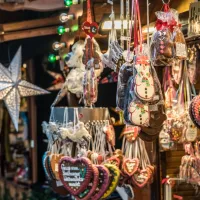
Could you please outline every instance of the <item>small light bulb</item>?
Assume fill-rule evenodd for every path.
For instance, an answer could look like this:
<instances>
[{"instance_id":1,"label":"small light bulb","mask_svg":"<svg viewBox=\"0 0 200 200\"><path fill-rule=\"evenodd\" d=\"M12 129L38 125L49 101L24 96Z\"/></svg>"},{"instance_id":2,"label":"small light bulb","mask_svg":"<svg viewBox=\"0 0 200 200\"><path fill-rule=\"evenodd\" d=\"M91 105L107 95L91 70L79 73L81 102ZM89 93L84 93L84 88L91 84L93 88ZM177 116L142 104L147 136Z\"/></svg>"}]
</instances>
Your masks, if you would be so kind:
<instances>
[{"instance_id":1,"label":"small light bulb","mask_svg":"<svg viewBox=\"0 0 200 200\"><path fill-rule=\"evenodd\" d=\"M50 54L48 58L48 60L50 63L54 63L61 58L59 57L61 56L57 56L53 54Z\"/></svg>"},{"instance_id":2,"label":"small light bulb","mask_svg":"<svg viewBox=\"0 0 200 200\"><path fill-rule=\"evenodd\" d=\"M55 42L55 44L54 42L52 46L55 51L57 51L65 47L66 47L66 43L62 42L61 43L59 42Z\"/></svg>"},{"instance_id":3,"label":"small light bulb","mask_svg":"<svg viewBox=\"0 0 200 200\"><path fill-rule=\"evenodd\" d=\"M60 20L63 24L64 23L71 19L74 19L75 17L72 13L72 15L65 14L67 13L62 13L60 16Z\"/></svg>"}]
</instances>

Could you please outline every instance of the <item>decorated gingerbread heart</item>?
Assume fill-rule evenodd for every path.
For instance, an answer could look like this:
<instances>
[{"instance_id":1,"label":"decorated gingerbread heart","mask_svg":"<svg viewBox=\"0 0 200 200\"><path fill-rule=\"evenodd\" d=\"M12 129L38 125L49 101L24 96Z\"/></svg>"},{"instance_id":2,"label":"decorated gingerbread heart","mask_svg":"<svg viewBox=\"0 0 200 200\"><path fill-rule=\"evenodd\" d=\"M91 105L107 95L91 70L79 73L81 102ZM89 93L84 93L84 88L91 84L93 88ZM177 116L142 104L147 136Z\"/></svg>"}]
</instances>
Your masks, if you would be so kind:
<instances>
[{"instance_id":1,"label":"decorated gingerbread heart","mask_svg":"<svg viewBox=\"0 0 200 200\"><path fill-rule=\"evenodd\" d=\"M76 196L83 192L87 187L91 180L92 175L93 173L93 169L91 161L89 159L85 158L72 159L71 157L66 157L68 156L61 158L59 165L59 171L60 179L64 186L69 192L71 194L75 196Z\"/></svg>"},{"instance_id":2,"label":"decorated gingerbread heart","mask_svg":"<svg viewBox=\"0 0 200 200\"><path fill-rule=\"evenodd\" d=\"M108 188L104 194L102 198L103 199L104 199L111 195L114 191L116 188L118 184L120 176L120 172L119 168L114 165L110 164L104 164L105 167L107 167L110 173L110 183Z\"/></svg>"},{"instance_id":3,"label":"decorated gingerbread heart","mask_svg":"<svg viewBox=\"0 0 200 200\"><path fill-rule=\"evenodd\" d=\"M51 177L49 172L47 163L47 159L50 153L51 152L45 152L42 158L42 162L45 174L48 180L51 180Z\"/></svg>"},{"instance_id":4,"label":"decorated gingerbread heart","mask_svg":"<svg viewBox=\"0 0 200 200\"><path fill-rule=\"evenodd\" d=\"M128 158L124 159L122 167L123 172L129 176L133 176L133 174L138 170L139 164L139 160L137 158L131 159Z\"/></svg>"},{"instance_id":5,"label":"decorated gingerbread heart","mask_svg":"<svg viewBox=\"0 0 200 200\"><path fill-rule=\"evenodd\" d=\"M91 178L90 182L85 190L77 196L76 197L77 200L86 200L90 199L93 194L95 191L98 185L99 177L99 172L98 168L94 165L92 165L93 170L93 174Z\"/></svg>"},{"instance_id":6,"label":"decorated gingerbread heart","mask_svg":"<svg viewBox=\"0 0 200 200\"><path fill-rule=\"evenodd\" d=\"M89 38L92 38L97 34L98 30L98 24L95 22L90 23L90 22L87 21L83 23L82 28L85 33L91 37Z\"/></svg>"},{"instance_id":7,"label":"decorated gingerbread heart","mask_svg":"<svg viewBox=\"0 0 200 200\"><path fill-rule=\"evenodd\" d=\"M120 158L116 155L117 156L113 156L106 160L105 163L112 164L118 167L119 169L120 165L120 162L121 164Z\"/></svg>"},{"instance_id":8,"label":"decorated gingerbread heart","mask_svg":"<svg viewBox=\"0 0 200 200\"><path fill-rule=\"evenodd\" d=\"M94 199L101 199L101 198L104 194L108 188L110 183L110 177L109 179L110 174L109 170L103 165L96 165L97 169L98 167L99 173L99 179L97 187L91 199L91 200Z\"/></svg>"},{"instance_id":9,"label":"decorated gingerbread heart","mask_svg":"<svg viewBox=\"0 0 200 200\"><path fill-rule=\"evenodd\" d=\"M148 184L146 183L148 183L151 176L150 171L148 170L144 169L140 171L137 171L132 177L132 182L137 186L140 188L142 188Z\"/></svg>"},{"instance_id":10,"label":"decorated gingerbread heart","mask_svg":"<svg viewBox=\"0 0 200 200\"><path fill-rule=\"evenodd\" d=\"M51 154L50 156L51 168L56 180L60 180L59 173L59 163L60 159L65 155L63 154Z\"/></svg>"}]
</instances>

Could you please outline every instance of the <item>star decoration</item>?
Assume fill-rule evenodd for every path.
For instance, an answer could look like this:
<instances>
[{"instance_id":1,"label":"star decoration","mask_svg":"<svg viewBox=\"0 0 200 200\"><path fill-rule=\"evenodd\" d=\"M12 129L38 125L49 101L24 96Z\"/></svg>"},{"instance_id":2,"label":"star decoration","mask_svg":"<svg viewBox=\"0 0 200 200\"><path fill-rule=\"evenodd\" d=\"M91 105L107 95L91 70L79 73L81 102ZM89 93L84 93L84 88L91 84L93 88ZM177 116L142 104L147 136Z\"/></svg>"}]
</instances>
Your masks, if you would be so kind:
<instances>
[{"instance_id":1,"label":"star decoration","mask_svg":"<svg viewBox=\"0 0 200 200\"><path fill-rule=\"evenodd\" d=\"M56 90L60 90L62 87L64 83L65 82L63 77L62 74L47 70L47 73L55 79L52 83L52 86L46 89L50 91Z\"/></svg>"},{"instance_id":2,"label":"star decoration","mask_svg":"<svg viewBox=\"0 0 200 200\"><path fill-rule=\"evenodd\" d=\"M18 131L18 124L20 108L20 97L25 97L44 94L48 94L49 92L28 82L24 80L21 80L21 66L22 60L21 51L21 47L20 47L14 57L11 63L10 64L9 68L5 68L0 62L0 100L3 100L5 104L10 116L16 130Z\"/></svg>"}]
</instances>

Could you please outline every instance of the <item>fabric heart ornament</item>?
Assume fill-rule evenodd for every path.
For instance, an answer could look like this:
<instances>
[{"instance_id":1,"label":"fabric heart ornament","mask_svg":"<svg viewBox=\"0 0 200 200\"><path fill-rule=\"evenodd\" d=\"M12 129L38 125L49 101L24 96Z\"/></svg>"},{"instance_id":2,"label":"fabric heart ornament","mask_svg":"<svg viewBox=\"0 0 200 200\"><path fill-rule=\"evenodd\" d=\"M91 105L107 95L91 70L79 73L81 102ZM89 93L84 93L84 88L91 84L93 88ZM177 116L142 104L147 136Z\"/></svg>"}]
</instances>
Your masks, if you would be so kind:
<instances>
[{"instance_id":1,"label":"fabric heart ornament","mask_svg":"<svg viewBox=\"0 0 200 200\"><path fill-rule=\"evenodd\" d=\"M138 170L139 164L139 160L137 158L131 159L127 159L129 158L125 159L124 159L122 167L123 172L129 176L131 176Z\"/></svg>"},{"instance_id":2,"label":"fabric heart ornament","mask_svg":"<svg viewBox=\"0 0 200 200\"><path fill-rule=\"evenodd\" d=\"M90 23L90 22L87 21L83 23L82 28L85 33L91 37L89 38L92 38L97 34L98 30L98 24L95 22Z\"/></svg>"},{"instance_id":3,"label":"fabric heart ornament","mask_svg":"<svg viewBox=\"0 0 200 200\"><path fill-rule=\"evenodd\" d=\"M85 158L71 159L73 158L69 157L66 156L61 159L59 163L59 171L60 179L64 186L69 192L71 194L74 196L76 196L83 192L87 187L91 180L92 175L93 173L93 169L91 161L89 159Z\"/></svg>"},{"instance_id":4,"label":"fabric heart ornament","mask_svg":"<svg viewBox=\"0 0 200 200\"><path fill-rule=\"evenodd\" d=\"M133 184L134 184L140 188L142 188L148 184L146 183L148 183L151 176L150 171L145 169L144 169L140 171L138 171L132 176L132 180Z\"/></svg>"},{"instance_id":5,"label":"fabric heart ornament","mask_svg":"<svg viewBox=\"0 0 200 200\"><path fill-rule=\"evenodd\" d=\"M76 200L86 200L90 199L93 194L95 191L98 185L99 177L99 172L98 168L94 165L92 165L93 170L93 174L92 176L89 184L84 191L74 198L76 198Z\"/></svg>"},{"instance_id":6,"label":"fabric heart ornament","mask_svg":"<svg viewBox=\"0 0 200 200\"><path fill-rule=\"evenodd\" d=\"M108 189L107 189L102 198L103 199L105 199L113 193L117 186L119 181L120 176L120 172L119 168L114 165L110 164L104 164L105 167L109 170L110 174L110 181Z\"/></svg>"},{"instance_id":7,"label":"fabric heart ornament","mask_svg":"<svg viewBox=\"0 0 200 200\"><path fill-rule=\"evenodd\" d=\"M117 166L119 169L121 162L119 158L120 157L115 156L113 156L111 157L104 162L110 164Z\"/></svg>"},{"instance_id":8,"label":"fabric heart ornament","mask_svg":"<svg viewBox=\"0 0 200 200\"><path fill-rule=\"evenodd\" d=\"M50 160L51 164L50 162L51 166L51 169L54 175L56 180L60 180L59 173L59 163L60 159L65 155L63 154L51 154L50 156Z\"/></svg>"},{"instance_id":9,"label":"fabric heart ornament","mask_svg":"<svg viewBox=\"0 0 200 200\"><path fill-rule=\"evenodd\" d=\"M93 199L101 199L101 198L107 190L110 184L110 177L109 179L110 173L109 171L105 166L101 165L96 165L97 169L98 167L99 173L99 179L97 187L93 195Z\"/></svg>"}]
</instances>

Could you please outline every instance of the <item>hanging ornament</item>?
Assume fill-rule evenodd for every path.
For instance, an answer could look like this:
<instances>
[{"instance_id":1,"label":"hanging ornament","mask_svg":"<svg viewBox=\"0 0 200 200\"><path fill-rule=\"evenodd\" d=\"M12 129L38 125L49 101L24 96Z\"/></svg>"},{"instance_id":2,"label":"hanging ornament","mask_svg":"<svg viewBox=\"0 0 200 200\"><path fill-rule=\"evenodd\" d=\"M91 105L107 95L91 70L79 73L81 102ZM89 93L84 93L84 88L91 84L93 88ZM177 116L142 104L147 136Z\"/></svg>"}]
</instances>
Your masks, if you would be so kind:
<instances>
[{"instance_id":1,"label":"hanging ornament","mask_svg":"<svg viewBox=\"0 0 200 200\"><path fill-rule=\"evenodd\" d=\"M4 65L0 64L0 100L4 100L4 101L9 113L15 128L18 132L18 123L20 107L20 96L23 97L33 96L35 95L48 94L49 92L38 87L24 80L21 80L21 71L20 69L22 60L21 51L21 47L20 47L17 52L10 65L8 69L2 66Z\"/></svg>"},{"instance_id":2,"label":"hanging ornament","mask_svg":"<svg viewBox=\"0 0 200 200\"><path fill-rule=\"evenodd\" d=\"M46 89L50 91L60 90L63 86L64 82L64 78L63 78L62 74L47 70L47 72L50 76L54 78L54 81L53 81L51 86Z\"/></svg>"}]
</instances>

